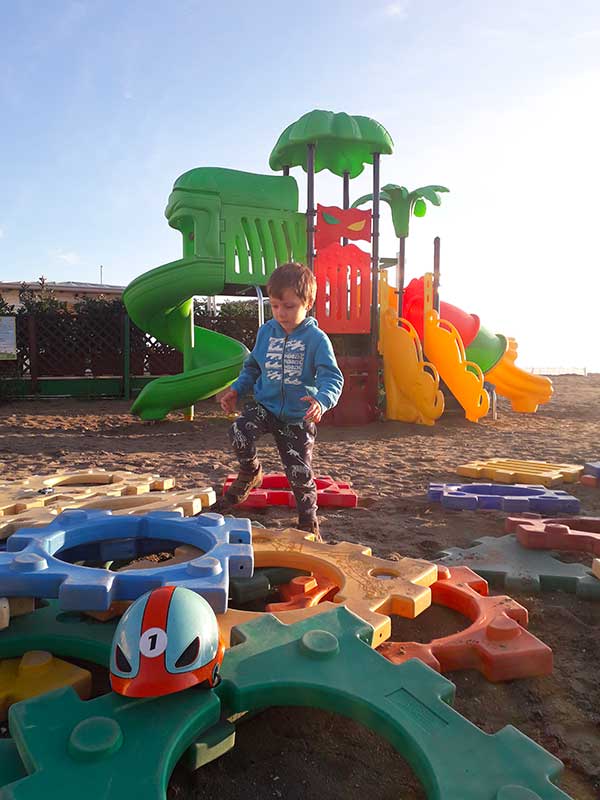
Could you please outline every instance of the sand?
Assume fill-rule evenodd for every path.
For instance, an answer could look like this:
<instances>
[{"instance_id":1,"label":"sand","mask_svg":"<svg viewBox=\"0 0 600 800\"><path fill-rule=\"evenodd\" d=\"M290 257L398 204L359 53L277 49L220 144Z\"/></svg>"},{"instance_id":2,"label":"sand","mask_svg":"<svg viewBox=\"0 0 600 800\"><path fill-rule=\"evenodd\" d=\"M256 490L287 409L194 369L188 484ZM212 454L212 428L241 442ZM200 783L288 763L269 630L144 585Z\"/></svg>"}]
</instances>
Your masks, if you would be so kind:
<instances>
[{"instance_id":1,"label":"sand","mask_svg":"<svg viewBox=\"0 0 600 800\"><path fill-rule=\"evenodd\" d=\"M314 462L316 472L352 482L360 497L359 509L323 510L321 530L327 541L349 540L371 546L377 556L403 555L429 559L446 546L466 546L480 535L502 536L504 515L498 512L449 512L425 499L429 482L456 482L455 466L477 458L508 457L572 463L600 460L600 375L556 377L554 399L535 415L517 415L500 399L498 420L487 419L473 426L457 412L449 412L432 429L387 421L358 428L320 427ZM15 478L67 468L128 469L177 477L178 488L220 484L235 467L227 445L228 422L212 400L199 404L193 423L176 413L165 423L147 424L129 415L126 402L54 400L3 403L0 407L0 468L2 476ZM169 788L169 798L303 798L342 797L359 800L376 785L379 798L425 798L424 791L402 758L385 742L361 726L337 716L310 709L271 709L239 725L235 750L192 776L178 766ZM561 787L577 800L600 797L600 602L583 601L564 593L544 593L539 596L513 595L530 613L530 630L554 650L554 675L492 685L476 672L457 672L448 676L456 685L455 709L490 734L511 723L566 763ZM434 607L413 621L394 619L394 637L424 641L464 628L466 620L453 612ZM269 527L286 527L296 522L292 509L277 508L249 515ZM600 489L568 485L582 501L584 514L600 516ZM265 469L279 471L275 448L266 438L262 450ZM582 554L577 559L589 565L592 559Z\"/></svg>"}]
</instances>

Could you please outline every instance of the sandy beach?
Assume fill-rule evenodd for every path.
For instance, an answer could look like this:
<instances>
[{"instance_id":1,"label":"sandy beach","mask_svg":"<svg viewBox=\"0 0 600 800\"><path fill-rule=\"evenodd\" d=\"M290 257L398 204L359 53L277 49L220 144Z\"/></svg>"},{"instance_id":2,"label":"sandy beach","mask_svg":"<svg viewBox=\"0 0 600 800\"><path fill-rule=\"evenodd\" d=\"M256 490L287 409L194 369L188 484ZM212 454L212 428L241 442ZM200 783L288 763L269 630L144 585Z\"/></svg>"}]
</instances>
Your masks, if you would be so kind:
<instances>
[{"instance_id":1,"label":"sandy beach","mask_svg":"<svg viewBox=\"0 0 600 800\"><path fill-rule=\"evenodd\" d=\"M500 399L498 419L469 424L457 411L449 412L432 428L385 421L358 428L320 427L314 459L315 473L351 482L360 497L358 509L323 509L321 530L326 541L348 540L370 546L376 556L432 558L446 546L466 546L479 536L502 536L505 515L499 512L446 511L426 499L429 482L458 482L455 467L477 458L506 457L566 463L600 460L600 375L555 377L555 398L535 415L515 415ZM219 491L226 476L236 469L226 440L229 423L213 400L198 404L193 423L176 413L163 423L149 424L130 416L126 402L55 400L11 402L0 405L0 475L14 479L58 470L97 467L159 473L176 478L179 489L212 485ZM191 776L178 766L169 787L169 798L217 797L226 800L245 797L303 799L330 797L362 798L376 786L381 800L424 798L426 793L399 754L375 734L344 718L311 709L272 709L240 724L234 750ZM529 610L531 631L554 650L554 674L493 685L474 671L452 673L448 676L456 685L455 709L490 734L511 723L565 763L561 788L578 800L592 800L600 795L600 602L580 600L570 593L549 592L536 596L512 595ZM466 627L466 620L453 612L434 606L415 620L394 618L394 639L426 641ZM248 515L270 528L294 526L294 510L278 507ZM571 484L563 486L582 500L582 514L600 517L600 490ZM267 437L262 444L263 465L269 471L281 471L273 443ZM567 554L564 558L591 565L591 556Z\"/></svg>"}]
</instances>

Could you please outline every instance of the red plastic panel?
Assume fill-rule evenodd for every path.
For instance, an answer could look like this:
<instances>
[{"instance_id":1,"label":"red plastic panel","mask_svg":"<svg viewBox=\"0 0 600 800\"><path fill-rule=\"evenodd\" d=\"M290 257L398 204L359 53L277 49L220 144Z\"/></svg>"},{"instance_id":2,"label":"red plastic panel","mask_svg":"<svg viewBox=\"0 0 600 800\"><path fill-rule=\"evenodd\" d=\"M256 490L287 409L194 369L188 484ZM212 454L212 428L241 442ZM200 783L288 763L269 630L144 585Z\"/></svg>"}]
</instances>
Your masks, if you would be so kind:
<instances>
[{"instance_id":1,"label":"red plastic panel","mask_svg":"<svg viewBox=\"0 0 600 800\"><path fill-rule=\"evenodd\" d=\"M600 517L546 518L532 517L509 517L505 524L507 532L514 532L521 545L530 549L548 549L560 551L585 552L600 557Z\"/></svg>"},{"instance_id":2,"label":"red plastic panel","mask_svg":"<svg viewBox=\"0 0 600 800\"><path fill-rule=\"evenodd\" d=\"M371 242L371 210L361 210L356 208L344 209L337 207L327 207L317 204L317 223L315 233L315 249L321 250L334 243L338 243L341 238Z\"/></svg>"},{"instance_id":3,"label":"red plastic panel","mask_svg":"<svg viewBox=\"0 0 600 800\"><path fill-rule=\"evenodd\" d=\"M354 245L341 246L335 242L323 250L318 251L314 264L315 275L317 282L317 294L315 312L320 327L327 333L369 333L371 326L371 256Z\"/></svg>"},{"instance_id":4,"label":"red plastic panel","mask_svg":"<svg viewBox=\"0 0 600 800\"><path fill-rule=\"evenodd\" d=\"M378 381L379 357L340 356L336 359L344 377L344 388L340 399L336 407L324 415L322 423L338 426L353 425L364 425L375 421L378 417Z\"/></svg>"},{"instance_id":5,"label":"red plastic panel","mask_svg":"<svg viewBox=\"0 0 600 800\"><path fill-rule=\"evenodd\" d=\"M473 622L466 630L435 640L428 644L409 642L385 642L376 649L392 662L398 664L413 658L419 658L435 670L443 672L465 669L477 669L491 682L551 674L553 666L553 654L550 648L525 629L528 622L527 610L508 596L487 596L488 590L487 582L467 567L454 567L450 570L440 568L440 578L431 586L432 603L450 608L468 617Z\"/></svg>"},{"instance_id":6,"label":"red plastic panel","mask_svg":"<svg viewBox=\"0 0 600 800\"><path fill-rule=\"evenodd\" d=\"M296 501L287 478L284 473L270 473L264 475L261 487L252 490L248 498L242 503L237 505L236 508L263 508L276 505L295 507ZM356 507L358 503L358 496L348 483L335 481L329 476L315 477L317 489L317 503L319 507ZM236 475L229 475L224 483L223 495L235 479Z\"/></svg>"},{"instance_id":7,"label":"red plastic panel","mask_svg":"<svg viewBox=\"0 0 600 800\"><path fill-rule=\"evenodd\" d=\"M600 488L600 478L596 476L588 474L584 474L580 480L582 484L589 487Z\"/></svg>"}]
</instances>

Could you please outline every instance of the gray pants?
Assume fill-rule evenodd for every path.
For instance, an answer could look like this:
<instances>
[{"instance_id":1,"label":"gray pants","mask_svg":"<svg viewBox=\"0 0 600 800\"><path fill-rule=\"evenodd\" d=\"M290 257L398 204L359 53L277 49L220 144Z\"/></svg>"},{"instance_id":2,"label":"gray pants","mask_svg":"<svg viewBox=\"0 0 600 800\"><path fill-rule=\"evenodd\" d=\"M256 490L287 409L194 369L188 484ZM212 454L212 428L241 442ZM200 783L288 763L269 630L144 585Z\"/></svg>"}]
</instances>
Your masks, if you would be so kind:
<instances>
[{"instance_id":1,"label":"gray pants","mask_svg":"<svg viewBox=\"0 0 600 800\"><path fill-rule=\"evenodd\" d=\"M317 491L312 470L312 455L316 434L316 426L313 422L289 423L280 420L259 403L246 404L243 412L230 429L230 440L242 471L252 473L257 471L260 465L256 449L256 441L262 435L268 433L272 434L279 452L285 472L295 497L300 521L302 523L315 519L317 515Z\"/></svg>"}]
</instances>

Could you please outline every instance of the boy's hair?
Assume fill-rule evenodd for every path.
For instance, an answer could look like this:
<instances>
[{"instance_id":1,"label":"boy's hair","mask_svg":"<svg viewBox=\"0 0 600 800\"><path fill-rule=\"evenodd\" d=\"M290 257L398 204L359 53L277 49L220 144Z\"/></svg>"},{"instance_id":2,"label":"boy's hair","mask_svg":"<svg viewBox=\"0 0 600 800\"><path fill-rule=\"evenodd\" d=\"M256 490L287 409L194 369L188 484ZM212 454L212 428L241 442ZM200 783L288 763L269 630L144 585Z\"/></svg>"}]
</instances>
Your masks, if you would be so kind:
<instances>
[{"instance_id":1,"label":"boy's hair","mask_svg":"<svg viewBox=\"0 0 600 800\"><path fill-rule=\"evenodd\" d=\"M278 266L270 277L266 287L268 295L280 299L284 290L288 288L293 289L302 302L308 307L312 307L315 301L317 288L316 280L314 275L309 268L299 262L291 262Z\"/></svg>"}]
</instances>

